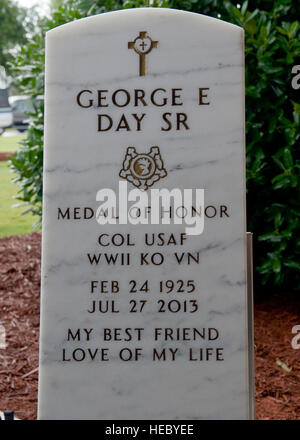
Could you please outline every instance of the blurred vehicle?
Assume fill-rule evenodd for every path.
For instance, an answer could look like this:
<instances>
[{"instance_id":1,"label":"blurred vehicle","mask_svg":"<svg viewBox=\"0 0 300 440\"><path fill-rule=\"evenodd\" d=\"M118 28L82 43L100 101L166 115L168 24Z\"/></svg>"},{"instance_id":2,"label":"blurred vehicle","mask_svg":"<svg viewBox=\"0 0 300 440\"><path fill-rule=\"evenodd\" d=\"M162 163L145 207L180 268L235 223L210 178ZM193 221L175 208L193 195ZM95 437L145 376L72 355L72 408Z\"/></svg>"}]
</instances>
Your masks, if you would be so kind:
<instances>
[{"instance_id":1,"label":"blurred vehicle","mask_svg":"<svg viewBox=\"0 0 300 440\"><path fill-rule=\"evenodd\" d=\"M28 113L32 112L34 109L34 103L35 101L26 96L19 95L21 96L13 96L9 97L9 102L12 108L13 114L13 120L12 124L14 128L21 132L23 132L28 129L30 117Z\"/></svg>"},{"instance_id":2,"label":"blurred vehicle","mask_svg":"<svg viewBox=\"0 0 300 440\"><path fill-rule=\"evenodd\" d=\"M12 125L13 119L13 115L11 107L9 103L8 92L8 87L6 74L5 70L3 66L0 66L0 136L4 131L4 130Z\"/></svg>"}]
</instances>

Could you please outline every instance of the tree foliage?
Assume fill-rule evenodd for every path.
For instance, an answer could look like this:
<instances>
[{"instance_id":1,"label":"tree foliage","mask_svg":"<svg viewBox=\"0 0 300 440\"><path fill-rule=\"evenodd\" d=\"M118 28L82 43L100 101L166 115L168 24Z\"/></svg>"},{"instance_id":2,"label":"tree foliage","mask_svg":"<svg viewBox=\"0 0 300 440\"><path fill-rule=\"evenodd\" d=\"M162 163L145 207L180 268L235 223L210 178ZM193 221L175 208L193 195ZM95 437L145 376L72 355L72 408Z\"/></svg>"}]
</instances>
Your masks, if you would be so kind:
<instances>
[{"instance_id":1,"label":"tree foliage","mask_svg":"<svg viewBox=\"0 0 300 440\"><path fill-rule=\"evenodd\" d=\"M44 65L44 34L46 30L76 19L116 9L151 6L176 8L206 14L242 26L245 30L246 86L247 179L247 202L248 230L254 232L256 279L259 284L294 287L299 284L300 263L299 176L299 144L300 104L296 102L291 92L291 69L300 57L299 25L300 5L292 0L259 0L251 2L251 8L247 1L238 6L233 2L221 2L214 0L154 0L150 2L143 0L62 0L61 4L53 11L50 19L44 19L41 25L42 32L33 36L27 45L22 48L14 63L14 70L18 77L18 82L28 96L43 95ZM42 161L43 139L43 109L41 104L33 113L33 122L21 149L11 163L14 171L18 173L17 181L20 186L20 199L28 205L29 209L42 216Z\"/></svg>"},{"instance_id":2,"label":"tree foliage","mask_svg":"<svg viewBox=\"0 0 300 440\"><path fill-rule=\"evenodd\" d=\"M23 24L25 17L25 12L24 8L20 8L16 3L11 0L0 0L0 65L7 67L7 63L12 57L10 50L19 43L20 44L25 43L26 39L25 36L26 32Z\"/></svg>"}]
</instances>

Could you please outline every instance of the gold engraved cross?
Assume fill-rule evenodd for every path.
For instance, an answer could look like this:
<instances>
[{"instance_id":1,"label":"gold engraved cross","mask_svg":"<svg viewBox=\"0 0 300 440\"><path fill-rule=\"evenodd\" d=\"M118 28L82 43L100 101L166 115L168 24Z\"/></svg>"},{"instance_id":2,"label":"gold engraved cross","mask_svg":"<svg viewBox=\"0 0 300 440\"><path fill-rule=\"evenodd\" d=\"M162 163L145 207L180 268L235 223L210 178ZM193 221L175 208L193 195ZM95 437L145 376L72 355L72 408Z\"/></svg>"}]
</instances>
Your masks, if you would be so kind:
<instances>
[{"instance_id":1,"label":"gold engraved cross","mask_svg":"<svg viewBox=\"0 0 300 440\"><path fill-rule=\"evenodd\" d=\"M158 41L154 41L149 37L145 31L141 31L134 41L130 42L128 42L128 49L134 49L134 50L139 56L139 75L142 76L146 76L147 72L147 60L146 56L151 52L153 48L157 48L158 46Z\"/></svg>"}]
</instances>

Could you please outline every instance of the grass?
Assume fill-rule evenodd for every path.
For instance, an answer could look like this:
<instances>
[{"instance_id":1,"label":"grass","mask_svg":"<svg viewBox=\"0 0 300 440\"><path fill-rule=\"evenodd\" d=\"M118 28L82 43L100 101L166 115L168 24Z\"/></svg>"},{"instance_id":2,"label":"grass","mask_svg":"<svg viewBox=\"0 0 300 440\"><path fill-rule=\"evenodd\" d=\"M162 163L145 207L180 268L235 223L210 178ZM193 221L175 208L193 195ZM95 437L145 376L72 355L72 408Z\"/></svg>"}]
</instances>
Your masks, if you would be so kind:
<instances>
[{"instance_id":1,"label":"grass","mask_svg":"<svg viewBox=\"0 0 300 440\"><path fill-rule=\"evenodd\" d=\"M14 152L18 149L19 145L19 142L23 139L25 135L20 133L20 134L15 135L11 136L0 136L0 152Z\"/></svg>"},{"instance_id":2,"label":"grass","mask_svg":"<svg viewBox=\"0 0 300 440\"><path fill-rule=\"evenodd\" d=\"M24 234L32 232L32 226L37 219L29 213L22 215L20 214L27 208L23 206L17 208L13 208L12 205L17 204L18 200L12 198L17 195L19 187L10 181L14 178L14 176L9 167L9 163L3 160L0 164L0 237L8 236L11 235ZM18 142L24 136L16 135L18 136L4 137L0 137L0 152L12 152L18 150Z\"/></svg>"}]
</instances>

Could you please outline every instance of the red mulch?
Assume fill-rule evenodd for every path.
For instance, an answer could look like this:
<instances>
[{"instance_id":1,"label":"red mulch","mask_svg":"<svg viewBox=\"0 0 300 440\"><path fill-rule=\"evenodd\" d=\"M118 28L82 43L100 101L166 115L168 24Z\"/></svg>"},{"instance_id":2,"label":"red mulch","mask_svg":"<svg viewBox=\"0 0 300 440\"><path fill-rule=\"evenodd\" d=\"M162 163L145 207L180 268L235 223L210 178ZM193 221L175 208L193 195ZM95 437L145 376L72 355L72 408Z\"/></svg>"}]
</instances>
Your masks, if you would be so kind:
<instances>
[{"instance_id":1,"label":"red mulch","mask_svg":"<svg viewBox=\"0 0 300 440\"><path fill-rule=\"evenodd\" d=\"M6 410L11 409L16 411L16 415L22 419L36 419L38 366L39 287L40 279L40 232L23 236L14 236L0 239L0 323L5 327L7 335L7 350L0 349L0 410ZM300 419L300 351L292 349L291 344L292 335L291 330L294 325L300 325L300 300L283 295L279 297L273 297L260 303L255 306L256 381L256 418L261 419ZM281 361L290 368L290 372L285 371L282 367L276 364L277 360Z\"/></svg>"},{"instance_id":2,"label":"red mulch","mask_svg":"<svg viewBox=\"0 0 300 440\"><path fill-rule=\"evenodd\" d=\"M15 410L18 418L25 419L36 419L37 393L37 385L38 373L31 371L38 367L39 310L40 272L40 242L41 236L39 232L23 236L14 236L0 239L0 324L6 328L7 350L0 349L0 410Z\"/></svg>"},{"instance_id":3,"label":"red mulch","mask_svg":"<svg viewBox=\"0 0 300 440\"><path fill-rule=\"evenodd\" d=\"M255 337L256 355L255 359L256 369L256 414L258 419L290 419L288 420L300 419L300 350L292 348L291 341L295 334L292 334L292 328L296 325L300 325L300 298L295 295L283 295L279 297L273 297L261 303L255 305ZM281 366L277 365L277 361L283 362L291 371L287 372Z\"/></svg>"},{"instance_id":4,"label":"red mulch","mask_svg":"<svg viewBox=\"0 0 300 440\"><path fill-rule=\"evenodd\" d=\"M14 153L12 153L0 152L0 161L7 161L9 156L14 156Z\"/></svg>"}]
</instances>

